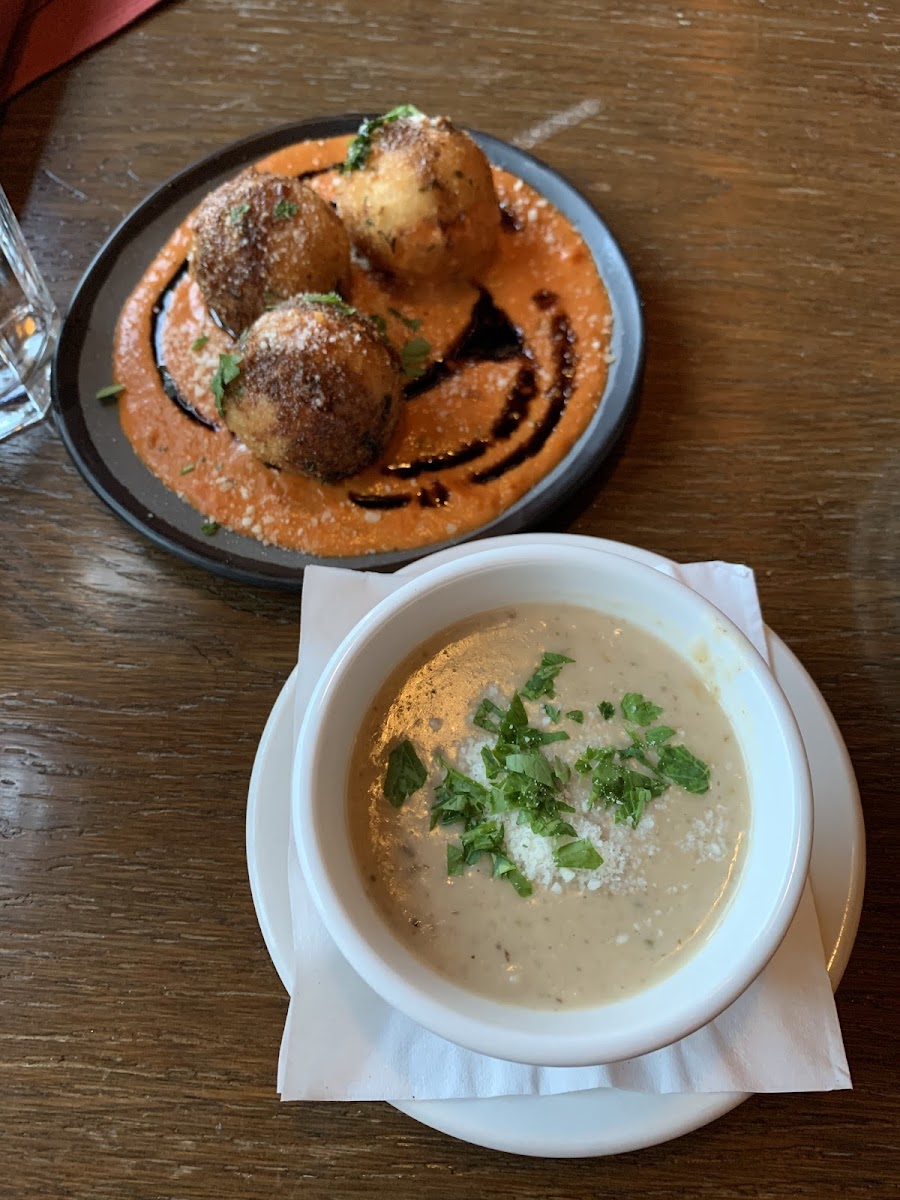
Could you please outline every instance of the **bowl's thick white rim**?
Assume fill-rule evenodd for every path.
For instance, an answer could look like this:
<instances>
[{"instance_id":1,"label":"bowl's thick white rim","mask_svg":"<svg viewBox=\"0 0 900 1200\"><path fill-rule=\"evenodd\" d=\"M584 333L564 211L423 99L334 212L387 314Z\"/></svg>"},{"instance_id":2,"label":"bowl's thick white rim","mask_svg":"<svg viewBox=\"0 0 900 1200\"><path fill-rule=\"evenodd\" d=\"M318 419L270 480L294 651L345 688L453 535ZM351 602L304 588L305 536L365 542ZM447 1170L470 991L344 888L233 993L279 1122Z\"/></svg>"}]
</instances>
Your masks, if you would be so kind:
<instances>
[{"instance_id":1,"label":"bowl's thick white rim","mask_svg":"<svg viewBox=\"0 0 900 1200\"><path fill-rule=\"evenodd\" d=\"M711 1021L733 1002L761 972L782 941L798 906L808 868L812 837L812 804L808 770L799 729L782 690L755 648L724 614L681 582L646 564L593 547L587 552L618 560L622 570L653 577L654 583L689 593L691 602L708 611L728 630L779 716L790 750L798 808L797 834L793 848L793 864L774 909L740 975L698 998L684 1010L655 1022L653 1031L629 1040L609 1034L599 1021L594 1035L551 1039L538 1045L532 1036L487 1025L421 993L392 965L374 951L343 905L339 888L329 876L311 837L295 838L303 872L320 915L339 949L362 978L390 1004L440 1035L478 1052L515 1061L551 1066L576 1066L635 1057L672 1043ZM533 556L534 546L487 550L445 563L409 581L366 614L336 650L316 686L298 739L292 777L293 829L311 829L314 788L308 785L307 767L314 761L317 734L338 678L362 649L396 613L445 582L504 562Z\"/></svg>"}]
</instances>

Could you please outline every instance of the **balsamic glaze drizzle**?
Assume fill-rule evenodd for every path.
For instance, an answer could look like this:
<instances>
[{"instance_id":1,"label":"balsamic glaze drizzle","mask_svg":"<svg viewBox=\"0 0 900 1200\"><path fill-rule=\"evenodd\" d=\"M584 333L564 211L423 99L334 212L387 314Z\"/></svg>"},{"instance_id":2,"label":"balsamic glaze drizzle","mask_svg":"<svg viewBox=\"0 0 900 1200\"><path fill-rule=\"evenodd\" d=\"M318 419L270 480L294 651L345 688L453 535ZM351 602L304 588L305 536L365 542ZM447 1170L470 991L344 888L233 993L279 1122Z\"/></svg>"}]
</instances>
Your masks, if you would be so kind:
<instances>
[{"instance_id":1,"label":"balsamic glaze drizzle","mask_svg":"<svg viewBox=\"0 0 900 1200\"><path fill-rule=\"evenodd\" d=\"M342 166L342 162L330 164L324 167L316 168L298 174L294 177L299 181L302 182L330 172L337 170Z\"/></svg>"},{"instance_id":2,"label":"balsamic glaze drizzle","mask_svg":"<svg viewBox=\"0 0 900 1200\"><path fill-rule=\"evenodd\" d=\"M411 495L406 493L382 494L373 493L369 494L349 491L347 496L351 502L364 509L394 509L406 506L412 499Z\"/></svg>"},{"instance_id":3,"label":"balsamic glaze drizzle","mask_svg":"<svg viewBox=\"0 0 900 1200\"><path fill-rule=\"evenodd\" d=\"M485 454L492 444L509 439L522 424L538 391L534 358L521 332L497 306L488 292L482 288L467 326L442 360L433 364L425 374L406 387L406 398L422 394L467 363L478 361L503 361L515 357L524 358L501 412L491 429L491 440L477 439L456 449L401 463L387 464L381 469L385 475L407 479L472 462ZM540 452L558 423L574 388L576 362L575 333L565 313L555 312L551 319L550 337L555 369L554 379L547 393L548 408L544 416L527 439L504 458L482 471L474 471L469 478L473 483L482 484L495 480ZM558 305L558 295L541 289L531 299L544 312ZM432 506L419 490L419 502L425 506ZM450 493L440 502L445 505Z\"/></svg>"},{"instance_id":4,"label":"balsamic glaze drizzle","mask_svg":"<svg viewBox=\"0 0 900 1200\"><path fill-rule=\"evenodd\" d=\"M501 227L505 230L511 232L519 232L524 228L523 224L516 214L508 207L501 203L500 207L501 223Z\"/></svg>"},{"instance_id":5,"label":"balsamic glaze drizzle","mask_svg":"<svg viewBox=\"0 0 900 1200\"><path fill-rule=\"evenodd\" d=\"M418 501L421 507L442 507L447 504L450 497L450 493L446 487L440 480L436 480L430 487L426 487L420 488L417 494Z\"/></svg>"},{"instance_id":6,"label":"balsamic glaze drizzle","mask_svg":"<svg viewBox=\"0 0 900 1200\"><path fill-rule=\"evenodd\" d=\"M188 272L188 264L186 259L176 270L160 294L151 311L151 344L154 360L163 390L168 398L191 419L209 429L216 430L219 426L201 413L182 395L175 381L162 360L162 331L165 317L171 304L174 291Z\"/></svg>"},{"instance_id":7,"label":"balsamic glaze drizzle","mask_svg":"<svg viewBox=\"0 0 900 1200\"><path fill-rule=\"evenodd\" d=\"M483 455L491 443L483 440L476 440L458 449L416 459L410 462L386 465L381 469L384 474L401 478L414 478L424 472L435 472L455 466L463 465Z\"/></svg>"},{"instance_id":8,"label":"balsamic glaze drizzle","mask_svg":"<svg viewBox=\"0 0 900 1200\"><path fill-rule=\"evenodd\" d=\"M552 317L550 336L555 362L555 377L547 393L548 410L529 438L517 447L507 456L483 471L474 473L469 477L473 483L482 484L490 482L539 453L558 423L574 389L577 358L575 349L576 337L566 313L558 312Z\"/></svg>"},{"instance_id":9,"label":"balsamic glaze drizzle","mask_svg":"<svg viewBox=\"0 0 900 1200\"><path fill-rule=\"evenodd\" d=\"M527 415L531 401L537 393L537 382L534 368L529 357L528 362L520 367L503 409L492 428L492 435L495 440L507 440L516 430Z\"/></svg>"}]
</instances>

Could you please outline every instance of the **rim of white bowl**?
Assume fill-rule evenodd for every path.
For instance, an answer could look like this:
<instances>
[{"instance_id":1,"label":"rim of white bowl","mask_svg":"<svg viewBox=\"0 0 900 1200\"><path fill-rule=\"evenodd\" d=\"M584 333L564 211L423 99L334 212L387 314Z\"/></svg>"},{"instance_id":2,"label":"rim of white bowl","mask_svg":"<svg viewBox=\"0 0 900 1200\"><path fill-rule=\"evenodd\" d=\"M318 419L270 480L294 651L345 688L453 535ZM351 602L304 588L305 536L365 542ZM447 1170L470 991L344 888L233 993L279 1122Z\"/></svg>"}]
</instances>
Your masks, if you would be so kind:
<instances>
[{"instance_id":1,"label":"rim of white bowl","mask_svg":"<svg viewBox=\"0 0 900 1200\"><path fill-rule=\"evenodd\" d=\"M606 550L585 547L529 546L490 550L448 563L407 582L369 611L346 636L328 662L312 694L295 748L291 790L292 828L303 874L320 916L340 951L360 976L389 1004L448 1041L496 1058L545 1066L574 1066L632 1058L669 1045L707 1024L734 1002L759 975L780 945L799 904L807 873L812 841L812 802L808 767L799 728L782 690L755 647L724 613L681 581ZM719 980L714 988L635 1030L618 1033L605 1030L601 1015L657 988L671 990L672 983L701 951L696 949L675 970L645 992L608 1004L565 1010L565 1014L492 1001L454 984L407 949L369 901L366 927L392 946L389 957L380 953L349 911L340 886L319 852L316 832L324 802L315 798L319 732L329 715L330 700L344 677L386 626L422 598L462 579L516 565L547 566L561 558L603 562L615 572L645 581L649 588L681 594L724 629L741 664L749 668L774 715L790 764L793 825L780 885L767 904L768 918L755 930L751 949L741 960L740 969ZM584 1018L584 1028L572 1032L525 1028L563 1018ZM707 943L714 943L726 918L722 915L709 933ZM346 794L341 779L341 817L346 830ZM358 730L348 729L348 745L353 746Z\"/></svg>"}]
</instances>

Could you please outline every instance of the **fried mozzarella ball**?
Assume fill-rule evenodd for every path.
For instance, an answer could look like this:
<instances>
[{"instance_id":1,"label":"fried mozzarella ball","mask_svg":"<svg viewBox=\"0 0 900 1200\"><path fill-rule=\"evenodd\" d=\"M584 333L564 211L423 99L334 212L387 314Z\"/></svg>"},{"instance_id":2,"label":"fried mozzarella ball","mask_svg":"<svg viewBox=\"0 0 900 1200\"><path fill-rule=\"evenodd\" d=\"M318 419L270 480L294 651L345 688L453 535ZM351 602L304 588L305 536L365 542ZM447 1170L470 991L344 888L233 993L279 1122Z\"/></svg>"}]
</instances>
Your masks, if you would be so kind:
<instances>
[{"instance_id":1,"label":"fried mozzarella ball","mask_svg":"<svg viewBox=\"0 0 900 1200\"><path fill-rule=\"evenodd\" d=\"M332 482L361 471L382 453L399 417L402 392L402 374L396 353L383 341L372 323L337 298L297 297L260 316L240 340L240 373L225 386L222 407L226 426L259 458L269 465Z\"/></svg>"},{"instance_id":2,"label":"fried mozzarella ball","mask_svg":"<svg viewBox=\"0 0 900 1200\"><path fill-rule=\"evenodd\" d=\"M495 250L500 219L500 210L488 159L472 139L444 117L428 118L412 109L413 115L389 115L364 124L352 145L336 193L338 211L358 252L374 266L394 275L416 279L475 278L489 262Z\"/></svg>"},{"instance_id":3,"label":"fried mozzarella ball","mask_svg":"<svg viewBox=\"0 0 900 1200\"><path fill-rule=\"evenodd\" d=\"M189 255L190 270L209 308L227 329L237 336L270 307L301 292L343 292L349 280L350 254L348 235L329 203L293 177L258 172L251 168L213 191L201 204L192 222L192 239Z\"/></svg>"}]
</instances>

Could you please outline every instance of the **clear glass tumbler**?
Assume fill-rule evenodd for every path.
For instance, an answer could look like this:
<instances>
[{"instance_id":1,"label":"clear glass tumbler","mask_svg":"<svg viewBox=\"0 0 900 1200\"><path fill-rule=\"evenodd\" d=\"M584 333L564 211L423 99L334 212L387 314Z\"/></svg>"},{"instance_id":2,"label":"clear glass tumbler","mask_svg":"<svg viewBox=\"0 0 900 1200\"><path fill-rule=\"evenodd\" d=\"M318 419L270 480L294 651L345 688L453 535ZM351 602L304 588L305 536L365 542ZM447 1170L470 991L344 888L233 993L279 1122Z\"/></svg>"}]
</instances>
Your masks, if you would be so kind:
<instances>
[{"instance_id":1,"label":"clear glass tumbler","mask_svg":"<svg viewBox=\"0 0 900 1200\"><path fill-rule=\"evenodd\" d=\"M60 323L58 313L26 245L20 228L4 193L0 188L0 440L42 419L47 413L50 402L50 363Z\"/></svg>"}]
</instances>

